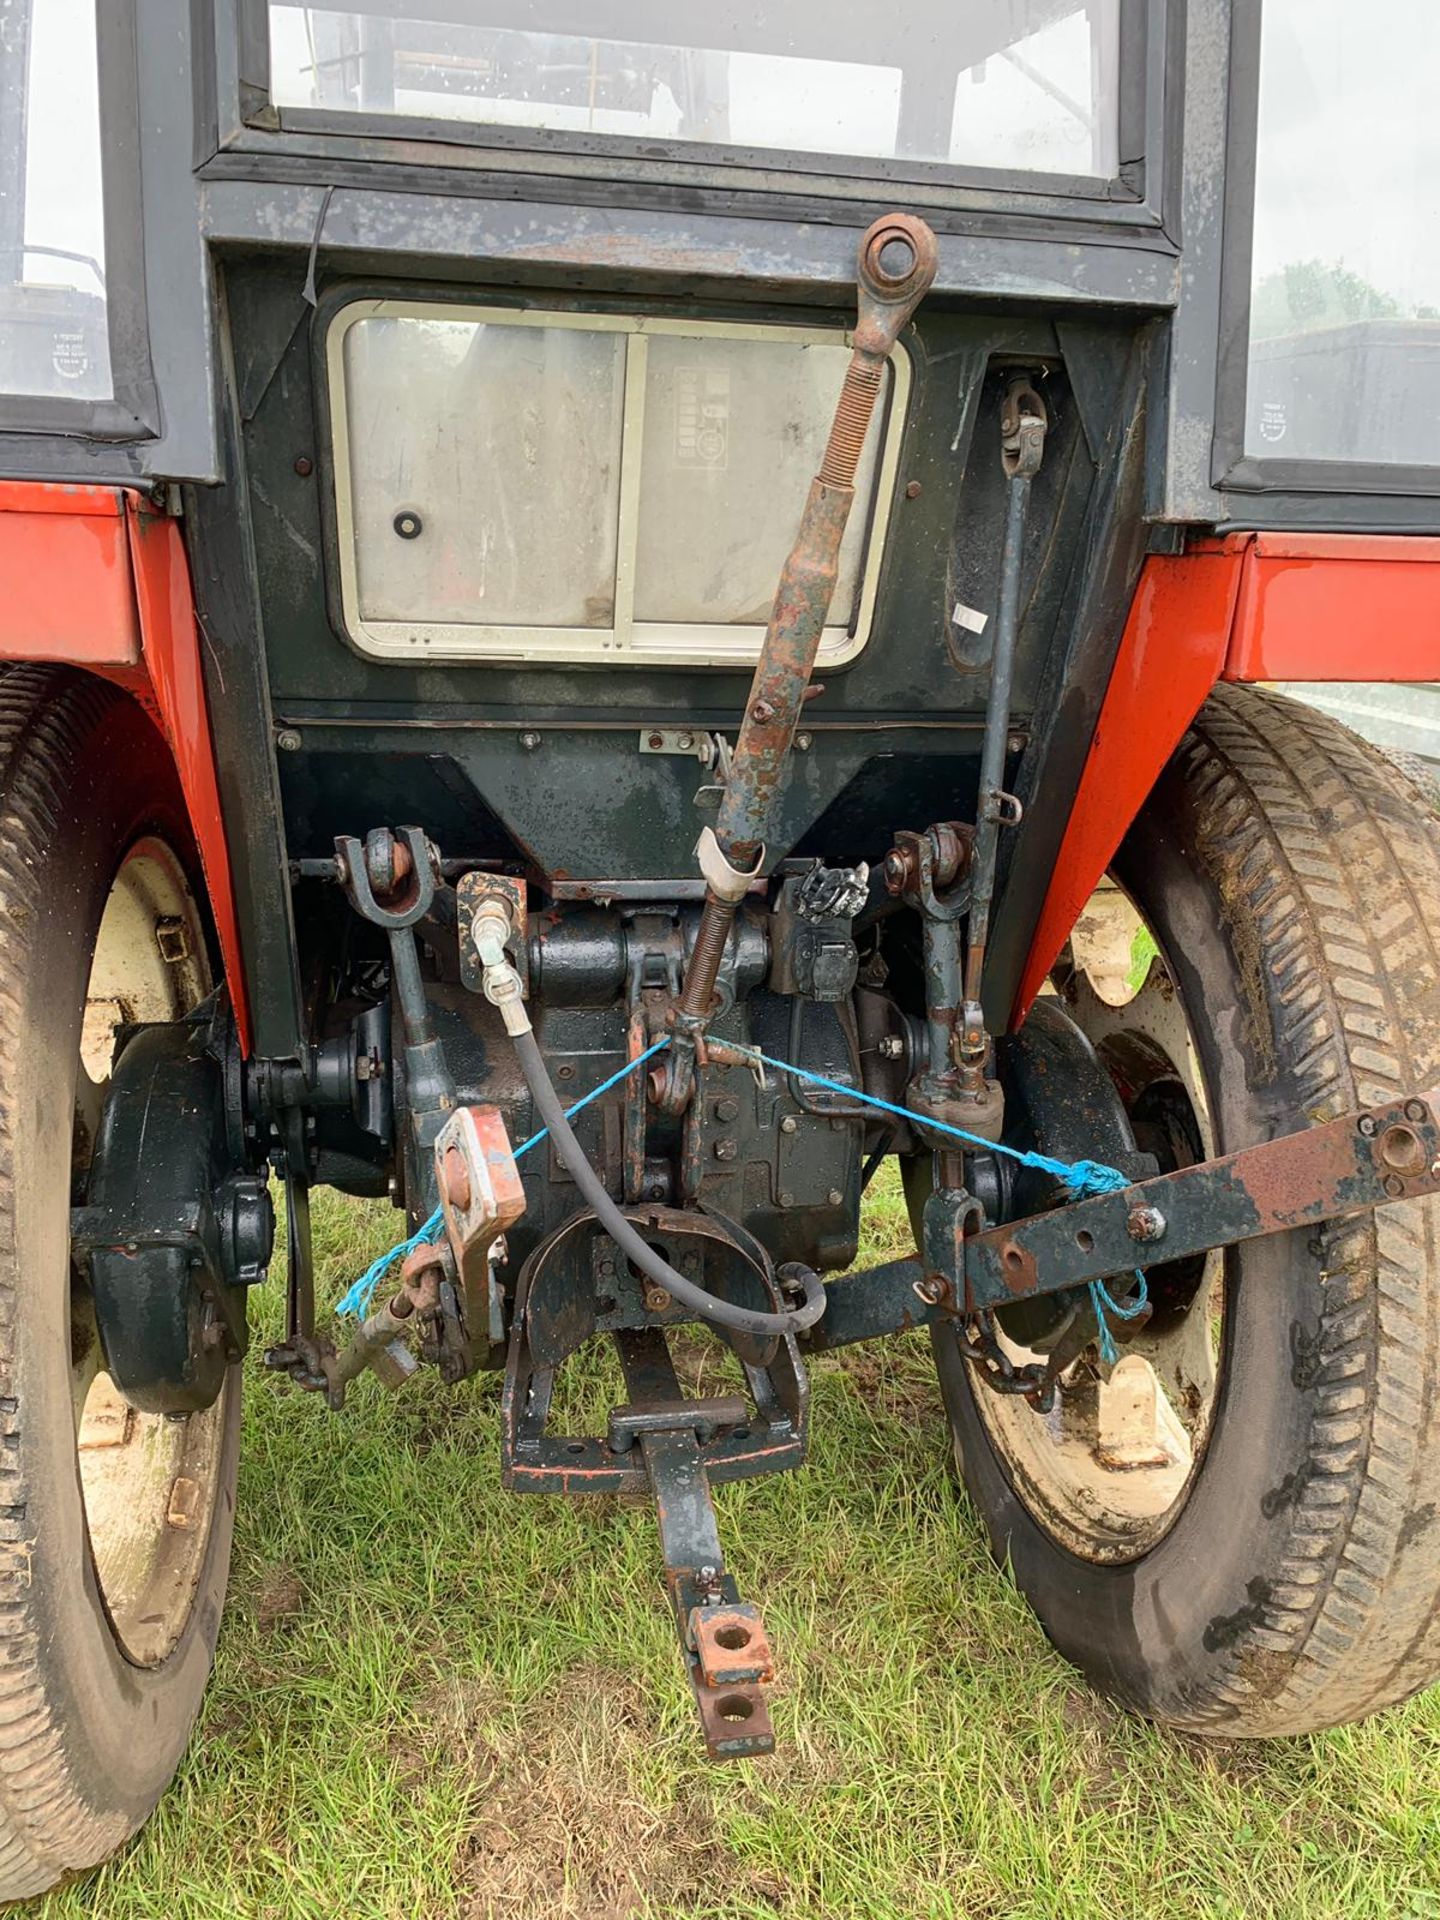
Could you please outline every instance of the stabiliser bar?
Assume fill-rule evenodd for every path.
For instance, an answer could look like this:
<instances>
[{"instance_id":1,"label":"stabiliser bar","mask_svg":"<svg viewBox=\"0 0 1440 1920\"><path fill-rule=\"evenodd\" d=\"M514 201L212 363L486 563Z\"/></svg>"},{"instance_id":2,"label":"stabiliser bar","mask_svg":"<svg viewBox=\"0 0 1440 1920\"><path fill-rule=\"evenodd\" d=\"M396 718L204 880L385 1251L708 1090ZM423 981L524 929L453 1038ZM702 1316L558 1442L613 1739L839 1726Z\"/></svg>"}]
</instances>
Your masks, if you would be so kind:
<instances>
[{"instance_id":1,"label":"stabiliser bar","mask_svg":"<svg viewBox=\"0 0 1440 1920\"><path fill-rule=\"evenodd\" d=\"M967 1309L991 1308L1031 1295L1073 1288L1110 1276L1440 1190L1440 1089L1424 1095L1374 1107L1256 1146L1058 1209L964 1237L962 1253ZM939 1275L952 1284L958 1275Z\"/></svg>"}]
</instances>

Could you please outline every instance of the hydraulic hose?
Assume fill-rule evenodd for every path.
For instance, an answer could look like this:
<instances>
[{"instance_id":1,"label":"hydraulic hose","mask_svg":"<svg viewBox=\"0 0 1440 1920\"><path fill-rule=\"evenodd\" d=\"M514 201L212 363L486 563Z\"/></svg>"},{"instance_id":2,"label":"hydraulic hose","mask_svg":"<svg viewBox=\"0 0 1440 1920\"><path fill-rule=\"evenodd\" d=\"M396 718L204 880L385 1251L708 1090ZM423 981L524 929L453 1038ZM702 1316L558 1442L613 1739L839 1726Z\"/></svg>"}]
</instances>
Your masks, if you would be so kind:
<instances>
[{"instance_id":1,"label":"hydraulic hose","mask_svg":"<svg viewBox=\"0 0 1440 1920\"><path fill-rule=\"evenodd\" d=\"M802 1332L817 1323L826 1310L827 1299L823 1283L809 1267L794 1268L806 1294L803 1305L790 1311L774 1312L743 1308L719 1298L682 1276L654 1251L616 1205L574 1135L527 1022L523 1030L510 1029L521 1068L543 1125L548 1129L563 1162L585 1200L610 1237L634 1265L686 1307L706 1320L745 1334L772 1335Z\"/></svg>"}]
</instances>

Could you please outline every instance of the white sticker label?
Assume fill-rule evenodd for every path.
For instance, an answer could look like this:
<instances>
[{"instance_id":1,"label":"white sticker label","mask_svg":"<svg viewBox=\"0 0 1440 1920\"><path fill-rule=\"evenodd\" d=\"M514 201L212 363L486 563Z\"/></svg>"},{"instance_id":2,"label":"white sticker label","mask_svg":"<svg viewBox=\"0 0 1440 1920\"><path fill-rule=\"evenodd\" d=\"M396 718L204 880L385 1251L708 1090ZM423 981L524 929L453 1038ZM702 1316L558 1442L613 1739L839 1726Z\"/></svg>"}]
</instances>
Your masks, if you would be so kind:
<instances>
[{"instance_id":1,"label":"white sticker label","mask_svg":"<svg viewBox=\"0 0 1440 1920\"><path fill-rule=\"evenodd\" d=\"M689 365L675 370L675 459L678 466L724 470L728 463L728 433L730 418L729 369Z\"/></svg>"},{"instance_id":2,"label":"white sticker label","mask_svg":"<svg viewBox=\"0 0 1440 1920\"><path fill-rule=\"evenodd\" d=\"M988 615L976 609L957 602L953 608L952 619L955 625L978 635L984 631L988 623Z\"/></svg>"}]
</instances>

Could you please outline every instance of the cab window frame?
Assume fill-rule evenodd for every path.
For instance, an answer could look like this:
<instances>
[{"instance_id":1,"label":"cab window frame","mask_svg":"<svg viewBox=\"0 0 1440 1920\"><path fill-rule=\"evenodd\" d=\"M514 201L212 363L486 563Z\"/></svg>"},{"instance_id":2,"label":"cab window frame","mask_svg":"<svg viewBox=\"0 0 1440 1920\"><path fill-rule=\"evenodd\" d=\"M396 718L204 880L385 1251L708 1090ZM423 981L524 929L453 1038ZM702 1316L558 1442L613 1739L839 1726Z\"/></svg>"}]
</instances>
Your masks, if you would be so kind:
<instances>
[{"instance_id":1,"label":"cab window frame","mask_svg":"<svg viewBox=\"0 0 1440 1920\"><path fill-rule=\"evenodd\" d=\"M94 0L100 130L102 212L105 247L106 324L111 368L111 396L93 398L0 392L0 434L59 436L105 442L147 441L160 435L160 410L151 360L144 263L138 53L135 0Z\"/></svg>"},{"instance_id":2,"label":"cab window frame","mask_svg":"<svg viewBox=\"0 0 1440 1920\"><path fill-rule=\"evenodd\" d=\"M1249 375L1253 248L1259 151L1261 4L1232 7L1225 205L1221 258L1218 369L1211 470L1212 485L1226 495L1372 495L1433 497L1440 494L1440 463L1392 463L1258 455L1245 446Z\"/></svg>"}]
</instances>

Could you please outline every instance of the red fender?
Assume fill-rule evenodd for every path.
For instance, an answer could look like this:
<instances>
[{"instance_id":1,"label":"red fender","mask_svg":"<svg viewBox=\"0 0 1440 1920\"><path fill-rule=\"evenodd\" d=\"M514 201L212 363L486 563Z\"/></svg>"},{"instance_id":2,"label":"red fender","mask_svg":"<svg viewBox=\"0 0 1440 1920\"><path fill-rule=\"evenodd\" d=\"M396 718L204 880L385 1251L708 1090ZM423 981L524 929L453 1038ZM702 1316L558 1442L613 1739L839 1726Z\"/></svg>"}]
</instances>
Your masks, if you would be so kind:
<instances>
[{"instance_id":1,"label":"red fender","mask_svg":"<svg viewBox=\"0 0 1440 1920\"><path fill-rule=\"evenodd\" d=\"M1022 1021L1081 912L1158 776L1216 681L1414 681L1440 678L1440 537L1344 534L1246 533L1195 541L1179 556L1150 555L1143 566L1072 812L1040 914L1012 1013L1012 1025Z\"/></svg>"},{"instance_id":2,"label":"red fender","mask_svg":"<svg viewBox=\"0 0 1440 1920\"><path fill-rule=\"evenodd\" d=\"M180 526L131 489L0 480L0 659L51 661L79 666L118 683L136 696L156 720L171 748L198 847L243 1050L250 1052L250 1016L241 959L229 853L223 825L199 651L200 635Z\"/></svg>"}]
</instances>

